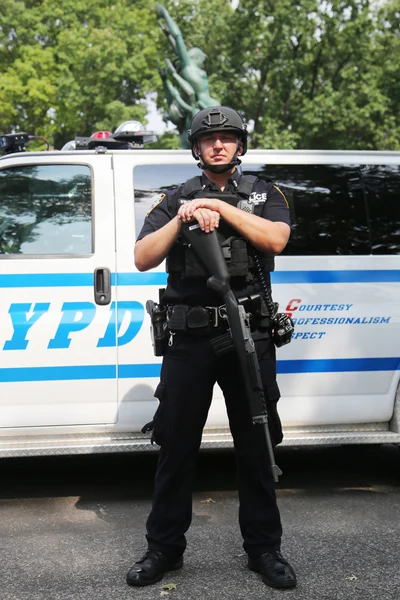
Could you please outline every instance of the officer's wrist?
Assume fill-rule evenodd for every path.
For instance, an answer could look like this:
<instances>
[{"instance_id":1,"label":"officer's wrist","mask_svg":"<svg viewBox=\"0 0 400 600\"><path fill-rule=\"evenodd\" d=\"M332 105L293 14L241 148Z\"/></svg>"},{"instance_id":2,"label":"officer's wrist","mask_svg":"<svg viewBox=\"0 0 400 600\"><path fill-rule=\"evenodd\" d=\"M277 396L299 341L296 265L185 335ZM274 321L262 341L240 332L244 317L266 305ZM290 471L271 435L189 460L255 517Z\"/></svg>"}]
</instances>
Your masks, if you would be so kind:
<instances>
[{"instance_id":1,"label":"officer's wrist","mask_svg":"<svg viewBox=\"0 0 400 600\"><path fill-rule=\"evenodd\" d=\"M179 230L180 230L183 224L183 223L182 219L180 215L176 215L175 220Z\"/></svg>"},{"instance_id":2,"label":"officer's wrist","mask_svg":"<svg viewBox=\"0 0 400 600\"><path fill-rule=\"evenodd\" d=\"M221 215L226 207L230 205L229 204L219 199L216 199L217 206L216 207L217 212Z\"/></svg>"}]
</instances>

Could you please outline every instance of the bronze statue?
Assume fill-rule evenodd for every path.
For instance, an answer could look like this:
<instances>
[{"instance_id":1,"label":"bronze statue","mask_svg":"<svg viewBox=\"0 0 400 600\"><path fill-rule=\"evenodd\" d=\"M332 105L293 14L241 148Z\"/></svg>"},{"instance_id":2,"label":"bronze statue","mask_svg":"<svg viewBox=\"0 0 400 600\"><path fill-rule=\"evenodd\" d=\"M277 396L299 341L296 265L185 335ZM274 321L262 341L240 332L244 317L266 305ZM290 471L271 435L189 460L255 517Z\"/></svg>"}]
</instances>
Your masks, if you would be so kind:
<instances>
[{"instance_id":1,"label":"bronze statue","mask_svg":"<svg viewBox=\"0 0 400 600\"><path fill-rule=\"evenodd\" d=\"M185 101L180 94L176 87L171 84L168 80L166 72L159 64L158 68L163 84L164 91L168 106L168 119L175 124L178 130L182 148L188 148L187 131L189 128L193 117L199 110Z\"/></svg>"},{"instance_id":2,"label":"bronze statue","mask_svg":"<svg viewBox=\"0 0 400 600\"><path fill-rule=\"evenodd\" d=\"M164 91L168 105L168 118L178 127L182 148L188 148L186 134L193 116L201 109L220 104L219 100L210 96L206 71L202 69L207 55L200 48L191 48L187 50L181 31L164 6L157 4L157 10L160 26L169 40L176 55L177 69L169 59L165 59L165 69L159 65L158 69L163 82ZM169 74L175 85L168 80Z\"/></svg>"}]
</instances>

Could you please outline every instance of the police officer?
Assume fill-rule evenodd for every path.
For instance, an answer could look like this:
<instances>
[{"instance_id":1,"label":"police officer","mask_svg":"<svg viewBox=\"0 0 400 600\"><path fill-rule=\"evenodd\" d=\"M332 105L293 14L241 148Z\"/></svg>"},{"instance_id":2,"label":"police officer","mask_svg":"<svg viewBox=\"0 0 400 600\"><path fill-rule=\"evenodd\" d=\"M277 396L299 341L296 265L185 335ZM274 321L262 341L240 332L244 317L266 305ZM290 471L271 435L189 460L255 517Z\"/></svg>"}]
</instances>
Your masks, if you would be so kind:
<instances>
[{"instance_id":1,"label":"police officer","mask_svg":"<svg viewBox=\"0 0 400 600\"><path fill-rule=\"evenodd\" d=\"M147 520L147 552L127 573L127 583L134 586L150 585L160 580L167 571L181 569L186 545L185 535L192 519L192 494L197 456L213 393L214 384L218 383L224 395L237 461L240 526L249 569L261 573L264 583L277 588L290 588L296 586L296 577L293 569L280 553L282 529L263 428L252 423L236 351L216 352L213 342L227 330L226 320L219 318L221 297L207 286L208 274L182 239L181 228L184 223L197 222L205 233L217 231L231 275L230 284L237 298L258 298L263 289L262 282L269 287L273 258L285 248L290 234L289 210L285 197L273 183L263 180L253 181L251 191L245 177L236 169L247 149L247 131L240 114L228 107L219 106L202 110L193 118L188 137L193 155L202 170L201 176L163 194L148 214L135 246L135 263L140 272L150 269L167 259L168 282L162 300L168 315L169 339L163 359L160 381L155 393L160 403L154 418L153 438L160 447L151 512ZM282 441L282 429L276 406L280 395L276 380L275 348L264 312L258 310L258 319L252 318L252 327L269 415L269 426L274 446ZM260 258L257 266L252 258L256 254ZM224 193L231 199L224 202ZM239 253L234 251L239 243Z\"/></svg>"}]
</instances>

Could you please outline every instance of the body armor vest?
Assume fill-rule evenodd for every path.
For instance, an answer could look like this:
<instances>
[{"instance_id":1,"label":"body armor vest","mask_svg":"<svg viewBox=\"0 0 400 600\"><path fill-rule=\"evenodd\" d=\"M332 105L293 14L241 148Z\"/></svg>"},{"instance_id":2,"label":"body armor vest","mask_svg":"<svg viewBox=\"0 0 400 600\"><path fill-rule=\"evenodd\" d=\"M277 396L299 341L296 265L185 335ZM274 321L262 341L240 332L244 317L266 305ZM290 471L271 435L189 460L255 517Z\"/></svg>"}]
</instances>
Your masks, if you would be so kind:
<instances>
[{"instance_id":1,"label":"body armor vest","mask_svg":"<svg viewBox=\"0 0 400 600\"><path fill-rule=\"evenodd\" d=\"M274 271L274 256L258 253L259 264L258 268L254 259L255 249L245 238L239 236L237 231L221 219L219 227L216 231L219 239L230 276L235 280L250 283L259 276L258 270L260 268L265 272ZM232 205L248 212L261 215L262 205L255 205L248 200L258 178L251 175L241 177L235 192L205 191L205 187L201 182L201 177L197 176L187 181L184 185L180 196L177 200L176 212L178 212L180 200L191 200L197 198L216 198L227 202ZM182 278L198 277L207 278L209 274L205 267L192 248L180 236L168 254L166 264L167 273L179 273Z\"/></svg>"}]
</instances>

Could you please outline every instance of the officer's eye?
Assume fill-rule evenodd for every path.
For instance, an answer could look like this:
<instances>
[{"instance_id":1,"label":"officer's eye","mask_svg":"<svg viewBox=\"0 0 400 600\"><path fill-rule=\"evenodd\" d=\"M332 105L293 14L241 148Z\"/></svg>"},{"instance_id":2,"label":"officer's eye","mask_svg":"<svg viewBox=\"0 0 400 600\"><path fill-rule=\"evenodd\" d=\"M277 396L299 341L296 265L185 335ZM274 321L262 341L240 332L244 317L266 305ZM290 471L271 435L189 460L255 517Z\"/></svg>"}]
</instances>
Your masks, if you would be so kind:
<instances>
[{"instance_id":1,"label":"officer's eye","mask_svg":"<svg viewBox=\"0 0 400 600\"><path fill-rule=\"evenodd\" d=\"M236 142L236 137L231 135L223 135L225 136L221 136L221 141L224 143L231 143Z\"/></svg>"}]
</instances>

